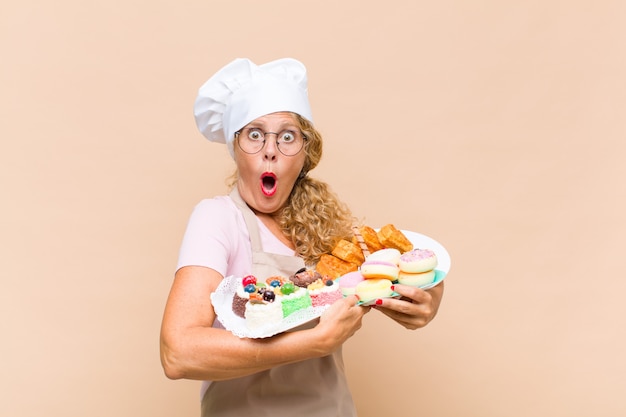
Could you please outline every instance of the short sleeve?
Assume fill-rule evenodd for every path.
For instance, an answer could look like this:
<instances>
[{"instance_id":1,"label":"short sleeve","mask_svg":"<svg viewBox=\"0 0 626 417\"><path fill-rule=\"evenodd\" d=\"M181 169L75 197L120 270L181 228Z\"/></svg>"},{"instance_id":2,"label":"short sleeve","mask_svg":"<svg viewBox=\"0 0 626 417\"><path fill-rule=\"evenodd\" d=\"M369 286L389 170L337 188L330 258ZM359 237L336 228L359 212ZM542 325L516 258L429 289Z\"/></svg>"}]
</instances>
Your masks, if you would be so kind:
<instances>
[{"instance_id":1,"label":"short sleeve","mask_svg":"<svg viewBox=\"0 0 626 417\"><path fill-rule=\"evenodd\" d=\"M205 199L196 205L189 219L180 249L177 269L187 266L202 266L212 268L225 277L228 271L228 265L232 257L241 250L240 243L242 241L241 214L228 197L217 197L212 199Z\"/></svg>"}]
</instances>

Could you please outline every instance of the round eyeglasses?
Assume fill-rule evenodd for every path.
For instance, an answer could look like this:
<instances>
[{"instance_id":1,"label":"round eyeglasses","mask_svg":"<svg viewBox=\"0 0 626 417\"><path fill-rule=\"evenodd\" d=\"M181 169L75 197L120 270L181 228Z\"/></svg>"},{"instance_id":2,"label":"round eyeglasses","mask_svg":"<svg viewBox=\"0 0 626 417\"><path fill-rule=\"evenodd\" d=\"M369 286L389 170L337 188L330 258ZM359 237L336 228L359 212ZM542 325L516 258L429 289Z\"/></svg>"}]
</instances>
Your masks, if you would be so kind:
<instances>
[{"instance_id":1,"label":"round eyeglasses","mask_svg":"<svg viewBox=\"0 0 626 417\"><path fill-rule=\"evenodd\" d=\"M293 156L299 153L302 149L307 138L299 131L295 130L284 130L280 132L265 132L258 128L250 127L246 127L235 133L235 137L241 150L248 154L256 154L264 147L267 135L276 135L276 144L279 151L286 156Z\"/></svg>"}]
</instances>

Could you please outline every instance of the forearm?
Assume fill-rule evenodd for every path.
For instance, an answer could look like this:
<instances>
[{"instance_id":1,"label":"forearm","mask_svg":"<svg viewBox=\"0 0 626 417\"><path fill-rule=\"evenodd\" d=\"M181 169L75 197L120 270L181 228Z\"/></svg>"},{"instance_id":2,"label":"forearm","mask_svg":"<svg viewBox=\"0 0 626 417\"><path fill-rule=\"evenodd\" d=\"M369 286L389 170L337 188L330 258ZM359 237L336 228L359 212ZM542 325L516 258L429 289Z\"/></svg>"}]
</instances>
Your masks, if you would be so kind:
<instances>
[{"instance_id":1,"label":"forearm","mask_svg":"<svg viewBox=\"0 0 626 417\"><path fill-rule=\"evenodd\" d=\"M270 338L256 339L240 338L223 329L198 327L194 329L188 329L177 335L161 335L161 359L166 375L173 379L222 380L244 376L282 365L327 355L333 348L324 342L325 338L318 335L319 331L314 328L295 332L284 333Z\"/></svg>"}]
</instances>

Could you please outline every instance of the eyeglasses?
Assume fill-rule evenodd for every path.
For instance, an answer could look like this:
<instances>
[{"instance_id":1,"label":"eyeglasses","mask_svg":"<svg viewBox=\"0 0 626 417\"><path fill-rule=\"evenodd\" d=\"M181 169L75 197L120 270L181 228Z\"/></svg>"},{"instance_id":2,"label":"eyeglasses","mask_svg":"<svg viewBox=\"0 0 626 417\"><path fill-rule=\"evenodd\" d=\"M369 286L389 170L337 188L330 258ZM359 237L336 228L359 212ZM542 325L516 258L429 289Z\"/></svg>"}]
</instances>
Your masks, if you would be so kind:
<instances>
[{"instance_id":1,"label":"eyeglasses","mask_svg":"<svg viewBox=\"0 0 626 417\"><path fill-rule=\"evenodd\" d=\"M301 131L288 130L284 130L278 133L274 132L263 132L260 128L246 127L235 133L235 137L241 150L248 154L256 154L264 147L266 140L266 136L271 134L276 135L276 144L279 151L286 156L293 156L299 153L302 149L307 138L303 135Z\"/></svg>"}]
</instances>

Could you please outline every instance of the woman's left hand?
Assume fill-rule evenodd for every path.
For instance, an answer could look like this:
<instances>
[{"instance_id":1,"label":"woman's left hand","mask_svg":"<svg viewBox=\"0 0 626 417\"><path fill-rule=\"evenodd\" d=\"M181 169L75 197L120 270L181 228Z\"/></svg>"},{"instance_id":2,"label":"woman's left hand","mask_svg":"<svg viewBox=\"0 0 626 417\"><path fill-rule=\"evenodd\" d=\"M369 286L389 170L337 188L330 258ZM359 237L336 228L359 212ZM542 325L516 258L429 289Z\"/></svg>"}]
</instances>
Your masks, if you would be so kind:
<instances>
[{"instance_id":1,"label":"woman's left hand","mask_svg":"<svg viewBox=\"0 0 626 417\"><path fill-rule=\"evenodd\" d=\"M408 329L413 330L426 326L436 315L443 295L443 281L436 286L428 290L424 290L414 287L398 284L394 284L394 291L403 296L399 299L389 298L379 299L373 307L386 315L401 325Z\"/></svg>"}]
</instances>

